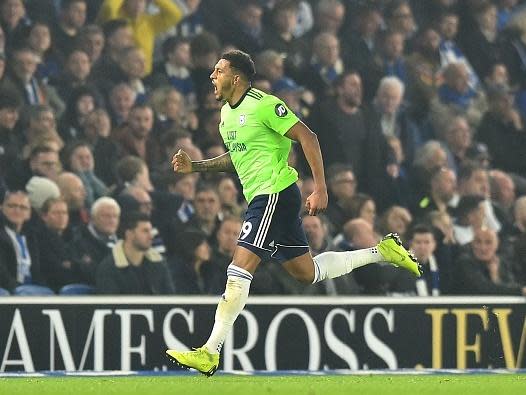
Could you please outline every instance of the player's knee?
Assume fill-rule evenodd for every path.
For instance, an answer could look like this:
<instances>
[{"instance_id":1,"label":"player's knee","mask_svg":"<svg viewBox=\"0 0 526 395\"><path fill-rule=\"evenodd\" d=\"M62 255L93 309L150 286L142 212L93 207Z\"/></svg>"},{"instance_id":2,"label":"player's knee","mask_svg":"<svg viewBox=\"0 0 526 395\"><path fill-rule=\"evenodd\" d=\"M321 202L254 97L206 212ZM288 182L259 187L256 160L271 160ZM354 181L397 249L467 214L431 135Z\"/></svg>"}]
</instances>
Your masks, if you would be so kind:
<instances>
[{"instance_id":1,"label":"player's knee","mask_svg":"<svg viewBox=\"0 0 526 395\"><path fill-rule=\"evenodd\" d=\"M292 274L295 279L305 284L312 284L312 283L314 280L314 273L301 271L303 272L292 273L294 274Z\"/></svg>"}]
</instances>

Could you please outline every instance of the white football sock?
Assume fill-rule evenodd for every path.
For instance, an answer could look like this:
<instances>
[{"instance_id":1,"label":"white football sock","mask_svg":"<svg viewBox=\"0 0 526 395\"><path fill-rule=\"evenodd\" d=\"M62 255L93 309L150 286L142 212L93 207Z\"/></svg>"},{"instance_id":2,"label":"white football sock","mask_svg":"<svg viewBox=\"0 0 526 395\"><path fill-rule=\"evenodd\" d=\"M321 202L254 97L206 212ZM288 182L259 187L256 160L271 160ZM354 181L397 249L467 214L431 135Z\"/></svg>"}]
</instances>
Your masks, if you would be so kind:
<instances>
[{"instance_id":1,"label":"white football sock","mask_svg":"<svg viewBox=\"0 0 526 395\"><path fill-rule=\"evenodd\" d=\"M354 251L332 252L332 251L322 253L313 258L315 269L315 276L313 282L314 283L330 278L335 278L348 273L357 268L371 263L375 263L383 261L383 258L376 247L371 247L373 248L362 249Z\"/></svg>"},{"instance_id":2,"label":"white football sock","mask_svg":"<svg viewBox=\"0 0 526 395\"><path fill-rule=\"evenodd\" d=\"M248 297L250 285L253 277L249 272L237 266L230 264L227 270L228 277L225 291L220 301L216 310L214 327L209 338L204 345L210 353L220 353L224 340L231 329L235 321L245 305Z\"/></svg>"}]
</instances>

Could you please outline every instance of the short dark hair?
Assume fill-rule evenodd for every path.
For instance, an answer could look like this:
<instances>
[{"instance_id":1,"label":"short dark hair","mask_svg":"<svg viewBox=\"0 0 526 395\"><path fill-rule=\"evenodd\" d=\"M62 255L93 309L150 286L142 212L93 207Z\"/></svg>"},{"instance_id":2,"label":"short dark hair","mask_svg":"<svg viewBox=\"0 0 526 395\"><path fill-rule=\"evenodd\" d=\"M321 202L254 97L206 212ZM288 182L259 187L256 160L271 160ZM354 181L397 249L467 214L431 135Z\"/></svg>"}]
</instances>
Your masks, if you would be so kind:
<instances>
[{"instance_id":1,"label":"short dark hair","mask_svg":"<svg viewBox=\"0 0 526 395\"><path fill-rule=\"evenodd\" d=\"M67 206L67 204L66 200L62 197L50 197L44 202L40 210L41 215L42 214L48 214L53 205L60 202L66 204Z\"/></svg>"},{"instance_id":2,"label":"short dark hair","mask_svg":"<svg viewBox=\"0 0 526 395\"><path fill-rule=\"evenodd\" d=\"M170 36L163 42L161 47L162 49L162 54L164 59L167 59L170 53L172 53L179 46L185 44L190 44L190 40L188 38L184 37Z\"/></svg>"},{"instance_id":3,"label":"short dark hair","mask_svg":"<svg viewBox=\"0 0 526 395\"><path fill-rule=\"evenodd\" d=\"M139 157L130 155L122 158L117 162L116 167L116 174L119 182L123 183L132 182L136 178L138 174L143 168L147 166L146 162Z\"/></svg>"},{"instance_id":4,"label":"short dark hair","mask_svg":"<svg viewBox=\"0 0 526 395\"><path fill-rule=\"evenodd\" d=\"M53 148L47 145L36 145L30 152L30 156L29 154L30 159L32 159L36 158L39 154L44 153L51 153L51 152L55 153L57 152L56 149Z\"/></svg>"},{"instance_id":5,"label":"short dark hair","mask_svg":"<svg viewBox=\"0 0 526 395\"><path fill-rule=\"evenodd\" d=\"M232 50L221 55L221 59L229 61L231 67L239 71L246 77L248 81L252 81L256 73L255 66L253 61L250 55L242 51L238 50Z\"/></svg>"},{"instance_id":6,"label":"short dark hair","mask_svg":"<svg viewBox=\"0 0 526 395\"><path fill-rule=\"evenodd\" d=\"M65 10L69 8L72 5L76 3L82 2L83 3L87 3L87 0L61 0L60 4L60 8L61 10Z\"/></svg>"},{"instance_id":7,"label":"short dark hair","mask_svg":"<svg viewBox=\"0 0 526 395\"><path fill-rule=\"evenodd\" d=\"M150 222L151 220L149 215L138 211L132 211L123 216L120 221L118 233L118 236L123 239L125 235L126 231L135 229L139 222Z\"/></svg>"},{"instance_id":8,"label":"short dark hair","mask_svg":"<svg viewBox=\"0 0 526 395\"><path fill-rule=\"evenodd\" d=\"M407 240L412 240L416 234L423 234L428 233L432 234L436 239L434 229L430 225L423 223L417 223L410 228L408 233L407 236Z\"/></svg>"},{"instance_id":9,"label":"short dark hair","mask_svg":"<svg viewBox=\"0 0 526 395\"><path fill-rule=\"evenodd\" d=\"M338 163L334 163L327 168L326 172L326 176L329 183L333 181L338 175L345 172L349 172L349 171L354 173L352 166L350 164Z\"/></svg>"},{"instance_id":10,"label":"short dark hair","mask_svg":"<svg viewBox=\"0 0 526 395\"><path fill-rule=\"evenodd\" d=\"M103 32L105 37L107 38L111 36L120 29L125 28L129 26L129 24L127 20L123 18L119 18L117 19L113 19L106 22L102 25Z\"/></svg>"},{"instance_id":11,"label":"short dark hair","mask_svg":"<svg viewBox=\"0 0 526 395\"><path fill-rule=\"evenodd\" d=\"M457 177L459 183L470 179L474 173L478 171L485 170L485 168L477 163L473 161L469 160L466 160L461 166L458 171Z\"/></svg>"}]
</instances>

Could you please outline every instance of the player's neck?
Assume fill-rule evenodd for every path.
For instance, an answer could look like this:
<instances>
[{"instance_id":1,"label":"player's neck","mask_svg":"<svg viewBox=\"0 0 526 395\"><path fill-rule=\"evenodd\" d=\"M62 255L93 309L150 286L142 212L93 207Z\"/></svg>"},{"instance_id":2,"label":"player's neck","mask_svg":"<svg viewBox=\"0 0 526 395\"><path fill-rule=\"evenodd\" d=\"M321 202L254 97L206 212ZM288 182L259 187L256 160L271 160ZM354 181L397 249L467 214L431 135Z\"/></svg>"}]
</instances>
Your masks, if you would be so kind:
<instances>
[{"instance_id":1,"label":"player's neck","mask_svg":"<svg viewBox=\"0 0 526 395\"><path fill-rule=\"evenodd\" d=\"M240 84L235 87L229 99L227 100L230 106L233 107L237 106L241 100L242 100L246 93L251 87L249 84Z\"/></svg>"}]
</instances>

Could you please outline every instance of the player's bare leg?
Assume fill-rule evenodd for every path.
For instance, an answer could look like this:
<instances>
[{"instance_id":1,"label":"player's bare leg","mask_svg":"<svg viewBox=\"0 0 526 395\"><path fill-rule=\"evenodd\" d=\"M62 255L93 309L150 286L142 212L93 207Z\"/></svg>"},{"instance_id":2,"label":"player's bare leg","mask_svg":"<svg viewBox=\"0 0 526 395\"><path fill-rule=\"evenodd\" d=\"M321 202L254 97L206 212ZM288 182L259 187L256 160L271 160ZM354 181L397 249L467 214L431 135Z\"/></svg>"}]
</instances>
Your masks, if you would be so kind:
<instances>
[{"instance_id":1,"label":"player's bare leg","mask_svg":"<svg viewBox=\"0 0 526 395\"><path fill-rule=\"evenodd\" d=\"M227 270L228 277L225 291L223 294L216 310L215 321L211 334L204 346L192 351L182 352L175 350L167 350L166 353L170 359L181 366L188 368L193 368L208 376L213 375L217 369L219 362L219 355L224 341L238 316L245 306L248 296L252 277L261 259L257 255L245 248L238 246L234 253L233 261L229 266Z\"/></svg>"}]
</instances>

